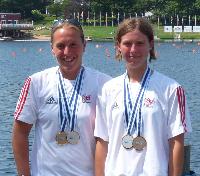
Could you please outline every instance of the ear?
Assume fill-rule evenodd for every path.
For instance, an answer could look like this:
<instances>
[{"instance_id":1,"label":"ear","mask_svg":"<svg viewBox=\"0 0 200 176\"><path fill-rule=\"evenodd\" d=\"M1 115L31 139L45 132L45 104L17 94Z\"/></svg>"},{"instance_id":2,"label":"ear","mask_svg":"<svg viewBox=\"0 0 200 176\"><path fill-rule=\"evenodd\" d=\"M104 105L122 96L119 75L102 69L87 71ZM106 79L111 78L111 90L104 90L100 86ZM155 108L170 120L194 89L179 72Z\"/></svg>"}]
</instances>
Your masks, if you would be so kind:
<instances>
[{"instance_id":1,"label":"ear","mask_svg":"<svg viewBox=\"0 0 200 176\"><path fill-rule=\"evenodd\" d=\"M54 53L53 47L51 51L53 56L55 56L55 51Z\"/></svg>"},{"instance_id":2,"label":"ear","mask_svg":"<svg viewBox=\"0 0 200 176\"><path fill-rule=\"evenodd\" d=\"M53 44L51 42L51 52L54 57L55 55L55 53L53 49Z\"/></svg>"},{"instance_id":3,"label":"ear","mask_svg":"<svg viewBox=\"0 0 200 176\"><path fill-rule=\"evenodd\" d=\"M119 42L117 42L115 47L118 52L121 53L121 50Z\"/></svg>"},{"instance_id":4,"label":"ear","mask_svg":"<svg viewBox=\"0 0 200 176\"><path fill-rule=\"evenodd\" d=\"M51 51L53 56L55 56L55 54L53 50L53 48Z\"/></svg>"},{"instance_id":5,"label":"ear","mask_svg":"<svg viewBox=\"0 0 200 176\"><path fill-rule=\"evenodd\" d=\"M116 50L120 53L121 53L121 48L118 46L116 46Z\"/></svg>"}]
</instances>

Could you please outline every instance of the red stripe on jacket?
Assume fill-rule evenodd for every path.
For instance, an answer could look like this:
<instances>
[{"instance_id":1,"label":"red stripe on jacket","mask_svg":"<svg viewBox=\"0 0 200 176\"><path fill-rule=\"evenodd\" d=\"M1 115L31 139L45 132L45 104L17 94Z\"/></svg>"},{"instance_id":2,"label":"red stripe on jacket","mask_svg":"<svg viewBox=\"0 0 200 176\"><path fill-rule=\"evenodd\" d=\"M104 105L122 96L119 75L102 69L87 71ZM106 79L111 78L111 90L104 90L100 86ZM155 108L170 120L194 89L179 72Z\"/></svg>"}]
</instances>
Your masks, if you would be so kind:
<instances>
[{"instance_id":1,"label":"red stripe on jacket","mask_svg":"<svg viewBox=\"0 0 200 176\"><path fill-rule=\"evenodd\" d=\"M186 122L185 117L185 112L186 114L185 109L185 94L183 89L180 85L177 89L178 104L180 113L181 115L181 121L184 128L184 131L187 132Z\"/></svg>"},{"instance_id":2,"label":"red stripe on jacket","mask_svg":"<svg viewBox=\"0 0 200 176\"><path fill-rule=\"evenodd\" d=\"M14 115L14 118L17 120L21 113L23 109L24 105L25 104L29 89L30 88L31 78L29 78L31 77L27 78L22 88L19 99Z\"/></svg>"}]
</instances>

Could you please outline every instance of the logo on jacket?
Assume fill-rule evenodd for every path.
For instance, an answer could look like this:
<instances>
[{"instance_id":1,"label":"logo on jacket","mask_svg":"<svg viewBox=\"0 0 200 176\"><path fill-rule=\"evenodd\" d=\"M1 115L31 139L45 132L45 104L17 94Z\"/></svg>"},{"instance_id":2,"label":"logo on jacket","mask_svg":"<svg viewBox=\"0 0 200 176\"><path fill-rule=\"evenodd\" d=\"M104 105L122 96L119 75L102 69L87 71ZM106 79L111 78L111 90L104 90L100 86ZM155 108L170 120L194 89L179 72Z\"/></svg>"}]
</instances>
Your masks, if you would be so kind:
<instances>
[{"instance_id":1,"label":"logo on jacket","mask_svg":"<svg viewBox=\"0 0 200 176\"><path fill-rule=\"evenodd\" d=\"M149 107L153 107L153 105L155 102L154 97L153 99L147 98L145 98L144 103L145 106L151 108Z\"/></svg>"},{"instance_id":2,"label":"logo on jacket","mask_svg":"<svg viewBox=\"0 0 200 176\"><path fill-rule=\"evenodd\" d=\"M82 98L82 102L85 103L91 103L91 95L83 95Z\"/></svg>"},{"instance_id":3,"label":"logo on jacket","mask_svg":"<svg viewBox=\"0 0 200 176\"><path fill-rule=\"evenodd\" d=\"M52 95L46 102L46 104L57 104L57 100L55 100L55 99Z\"/></svg>"},{"instance_id":4,"label":"logo on jacket","mask_svg":"<svg viewBox=\"0 0 200 176\"><path fill-rule=\"evenodd\" d=\"M116 102L114 102L113 106L112 104L112 109L116 109L119 108L118 103Z\"/></svg>"}]
</instances>

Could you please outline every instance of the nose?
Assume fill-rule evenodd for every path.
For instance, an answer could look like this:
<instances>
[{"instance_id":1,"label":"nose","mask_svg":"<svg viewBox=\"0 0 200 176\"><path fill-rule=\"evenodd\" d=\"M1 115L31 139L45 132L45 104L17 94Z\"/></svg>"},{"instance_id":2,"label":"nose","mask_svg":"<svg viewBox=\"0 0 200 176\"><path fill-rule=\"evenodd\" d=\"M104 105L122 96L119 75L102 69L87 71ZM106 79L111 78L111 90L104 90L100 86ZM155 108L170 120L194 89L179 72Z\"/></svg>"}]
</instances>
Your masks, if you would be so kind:
<instances>
[{"instance_id":1,"label":"nose","mask_svg":"<svg viewBox=\"0 0 200 176\"><path fill-rule=\"evenodd\" d=\"M64 50L64 54L67 55L69 54L70 50L68 46L65 46Z\"/></svg>"},{"instance_id":2,"label":"nose","mask_svg":"<svg viewBox=\"0 0 200 176\"><path fill-rule=\"evenodd\" d=\"M136 47L137 46L133 43L131 46L130 51L133 52L135 51Z\"/></svg>"}]
</instances>

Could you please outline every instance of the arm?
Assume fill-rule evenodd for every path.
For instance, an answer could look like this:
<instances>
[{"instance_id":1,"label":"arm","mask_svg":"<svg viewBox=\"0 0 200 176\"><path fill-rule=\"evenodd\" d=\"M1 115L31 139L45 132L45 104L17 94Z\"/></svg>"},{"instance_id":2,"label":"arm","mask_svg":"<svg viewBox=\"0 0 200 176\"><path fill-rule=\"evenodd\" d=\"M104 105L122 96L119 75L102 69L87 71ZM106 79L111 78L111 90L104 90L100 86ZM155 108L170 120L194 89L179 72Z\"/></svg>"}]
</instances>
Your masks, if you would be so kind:
<instances>
[{"instance_id":1,"label":"arm","mask_svg":"<svg viewBox=\"0 0 200 176\"><path fill-rule=\"evenodd\" d=\"M170 139L169 140L169 176L180 176L182 175L184 159L184 134L180 134L180 135L174 137Z\"/></svg>"},{"instance_id":2,"label":"arm","mask_svg":"<svg viewBox=\"0 0 200 176\"><path fill-rule=\"evenodd\" d=\"M100 138L96 138L96 144L95 159L95 176L104 176L105 162L107 154L108 146L108 142L107 142Z\"/></svg>"},{"instance_id":3,"label":"arm","mask_svg":"<svg viewBox=\"0 0 200 176\"><path fill-rule=\"evenodd\" d=\"M16 164L17 170L17 171L19 175L30 176L29 158L29 143L28 138L32 125L16 120L14 122L12 139L13 151Z\"/></svg>"}]
</instances>

